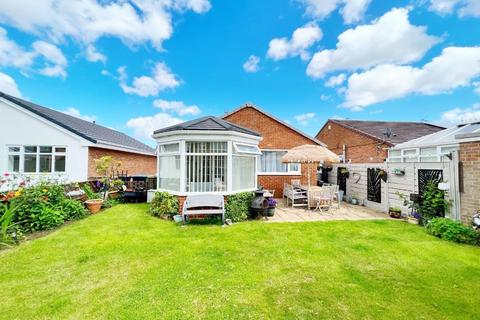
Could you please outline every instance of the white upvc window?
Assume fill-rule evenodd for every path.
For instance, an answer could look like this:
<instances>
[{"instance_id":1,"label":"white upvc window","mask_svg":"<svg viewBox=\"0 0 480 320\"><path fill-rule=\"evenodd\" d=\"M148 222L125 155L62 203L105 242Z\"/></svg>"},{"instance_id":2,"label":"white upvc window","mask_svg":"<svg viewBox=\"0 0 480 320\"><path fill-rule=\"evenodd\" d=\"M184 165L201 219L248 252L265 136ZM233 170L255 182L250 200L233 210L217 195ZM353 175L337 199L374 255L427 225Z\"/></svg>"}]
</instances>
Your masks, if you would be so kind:
<instances>
[{"instance_id":1,"label":"white upvc window","mask_svg":"<svg viewBox=\"0 0 480 320\"><path fill-rule=\"evenodd\" d=\"M260 155L261 153L260 148L259 150L258 146L245 144L237 143L233 143L236 153L251 154L256 155Z\"/></svg>"},{"instance_id":2,"label":"white upvc window","mask_svg":"<svg viewBox=\"0 0 480 320\"><path fill-rule=\"evenodd\" d=\"M289 151L285 150L262 150L262 154L258 157L257 168L258 174L269 175L301 175L301 165L298 163L282 163L282 157Z\"/></svg>"},{"instance_id":3,"label":"white upvc window","mask_svg":"<svg viewBox=\"0 0 480 320\"><path fill-rule=\"evenodd\" d=\"M418 149L403 149L402 152L402 162L418 162Z\"/></svg>"},{"instance_id":4,"label":"white upvc window","mask_svg":"<svg viewBox=\"0 0 480 320\"><path fill-rule=\"evenodd\" d=\"M402 150L389 150L388 153L389 154L387 162L402 162L401 151Z\"/></svg>"},{"instance_id":5,"label":"white upvc window","mask_svg":"<svg viewBox=\"0 0 480 320\"><path fill-rule=\"evenodd\" d=\"M186 192L223 192L227 191L228 142L191 141L186 141Z\"/></svg>"},{"instance_id":6,"label":"white upvc window","mask_svg":"<svg viewBox=\"0 0 480 320\"><path fill-rule=\"evenodd\" d=\"M64 173L66 170L66 158L67 148L64 146L49 146L28 145L24 146L7 146L7 169L9 172L33 174L46 173Z\"/></svg>"},{"instance_id":7,"label":"white upvc window","mask_svg":"<svg viewBox=\"0 0 480 320\"><path fill-rule=\"evenodd\" d=\"M158 169L159 175L158 182L158 187L162 189L174 191L180 191L180 154L179 143L173 143L169 144L163 144L158 146Z\"/></svg>"},{"instance_id":8,"label":"white upvc window","mask_svg":"<svg viewBox=\"0 0 480 320\"><path fill-rule=\"evenodd\" d=\"M420 161L421 162L434 162L438 161L438 158L437 147L429 147L425 148L420 148L420 153L419 151L420 157L419 155Z\"/></svg>"}]
</instances>

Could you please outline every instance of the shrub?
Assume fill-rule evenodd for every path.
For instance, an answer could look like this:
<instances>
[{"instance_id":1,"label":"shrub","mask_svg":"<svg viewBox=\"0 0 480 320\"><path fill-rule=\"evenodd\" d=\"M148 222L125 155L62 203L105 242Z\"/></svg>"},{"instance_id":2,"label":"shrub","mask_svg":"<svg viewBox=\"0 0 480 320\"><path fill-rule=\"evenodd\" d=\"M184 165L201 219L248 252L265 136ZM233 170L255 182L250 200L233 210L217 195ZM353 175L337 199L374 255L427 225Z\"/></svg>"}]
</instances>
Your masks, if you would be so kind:
<instances>
[{"instance_id":1,"label":"shrub","mask_svg":"<svg viewBox=\"0 0 480 320\"><path fill-rule=\"evenodd\" d=\"M107 199L103 202L102 207L103 208L110 208L120 203L119 200L115 199Z\"/></svg>"},{"instance_id":2,"label":"shrub","mask_svg":"<svg viewBox=\"0 0 480 320\"><path fill-rule=\"evenodd\" d=\"M450 200L445 199L444 192L438 189L437 183L431 182L426 185L422 198L419 210L419 213L422 215L423 219L429 220L434 218L443 217L445 216L445 213L449 211L451 204Z\"/></svg>"},{"instance_id":3,"label":"shrub","mask_svg":"<svg viewBox=\"0 0 480 320\"><path fill-rule=\"evenodd\" d=\"M476 245L480 245L480 234L471 228L467 227L456 221L446 218L434 218L427 224L426 228L428 233L437 237L450 241L461 243Z\"/></svg>"},{"instance_id":4,"label":"shrub","mask_svg":"<svg viewBox=\"0 0 480 320\"><path fill-rule=\"evenodd\" d=\"M86 196L87 196L87 199L100 199L103 197L99 194L94 192L91 187L88 183L87 183L82 186L82 190L84 191Z\"/></svg>"},{"instance_id":5,"label":"shrub","mask_svg":"<svg viewBox=\"0 0 480 320\"><path fill-rule=\"evenodd\" d=\"M60 203L59 207L62 212L63 212L64 218L64 219L68 221L77 220L84 218L88 213L88 211L87 211L82 203L76 200L70 199L65 199Z\"/></svg>"},{"instance_id":6,"label":"shrub","mask_svg":"<svg viewBox=\"0 0 480 320\"><path fill-rule=\"evenodd\" d=\"M227 201L225 207L225 215L227 219L231 219L234 222L245 221L248 217L250 206L254 196L253 192L243 192L229 196L228 195Z\"/></svg>"},{"instance_id":7,"label":"shrub","mask_svg":"<svg viewBox=\"0 0 480 320\"><path fill-rule=\"evenodd\" d=\"M171 217L174 215L178 214L179 206L179 202L177 197L166 192L156 192L154 197L150 205L149 212L152 215L158 217Z\"/></svg>"}]
</instances>

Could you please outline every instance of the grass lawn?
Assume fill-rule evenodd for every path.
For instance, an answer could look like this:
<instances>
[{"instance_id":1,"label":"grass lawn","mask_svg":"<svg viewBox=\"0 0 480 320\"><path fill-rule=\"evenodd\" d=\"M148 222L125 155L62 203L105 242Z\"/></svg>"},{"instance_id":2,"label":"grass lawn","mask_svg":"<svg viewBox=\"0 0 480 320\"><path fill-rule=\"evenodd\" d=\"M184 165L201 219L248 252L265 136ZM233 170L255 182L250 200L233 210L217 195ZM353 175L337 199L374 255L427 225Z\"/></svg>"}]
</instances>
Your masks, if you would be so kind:
<instances>
[{"instance_id":1,"label":"grass lawn","mask_svg":"<svg viewBox=\"0 0 480 320\"><path fill-rule=\"evenodd\" d=\"M22 244L18 247L0 252L0 318L5 319L141 319L236 318L267 319L271 318L336 319L478 319L480 292L480 248L454 244L429 236L419 227L395 221L327 222L276 224L257 222L240 223L226 228L208 225L194 225L184 228L146 215L147 205L120 205L96 215L64 227L42 238Z\"/></svg>"}]
</instances>

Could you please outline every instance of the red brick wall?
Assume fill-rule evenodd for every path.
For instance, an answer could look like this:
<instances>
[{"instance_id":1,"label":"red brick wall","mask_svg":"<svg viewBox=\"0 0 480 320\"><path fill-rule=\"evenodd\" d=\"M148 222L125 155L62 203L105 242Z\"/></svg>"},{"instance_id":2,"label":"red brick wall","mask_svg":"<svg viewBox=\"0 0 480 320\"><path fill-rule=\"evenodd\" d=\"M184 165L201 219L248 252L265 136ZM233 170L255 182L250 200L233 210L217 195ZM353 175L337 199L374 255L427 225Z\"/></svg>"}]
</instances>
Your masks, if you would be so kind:
<instances>
[{"instance_id":1,"label":"red brick wall","mask_svg":"<svg viewBox=\"0 0 480 320\"><path fill-rule=\"evenodd\" d=\"M321 141L324 142L331 151L339 155L343 154L343 145L346 144L346 161L351 160L352 163L381 163L389 156L387 151L388 145L381 143L377 140L344 127L332 122L328 122L317 135L316 138Z\"/></svg>"},{"instance_id":2,"label":"red brick wall","mask_svg":"<svg viewBox=\"0 0 480 320\"><path fill-rule=\"evenodd\" d=\"M258 132L262 135L263 140L259 144L260 149L274 149L287 150L300 145L309 144L317 144L311 140L279 122L251 107L246 107L224 118L226 120ZM291 183L291 179L301 179L302 183L307 184L307 166L302 164L302 176L297 176L287 175L283 176L275 175L258 175L258 184L262 186L266 189L271 189L275 190L275 197L282 197L284 183ZM316 167L311 163L311 183L316 185Z\"/></svg>"},{"instance_id":3,"label":"red brick wall","mask_svg":"<svg viewBox=\"0 0 480 320\"><path fill-rule=\"evenodd\" d=\"M459 161L461 161L463 165L463 191L460 195L461 211L461 218L463 223L470 224L475 211L480 210L480 194L479 190L480 182L480 142L471 142L469 143L464 143L460 144L459 153Z\"/></svg>"},{"instance_id":4,"label":"red brick wall","mask_svg":"<svg viewBox=\"0 0 480 320\"><path fill-rule=\"evenodd\" d=\"M90 177L97 177L98 175L96 171L94 159L98 159L104 156L112 156L117 160L121 162L121 166L118 170L128 171L128 175L135 175L139 174L156 175L156 156L154 155L151 156L105 149L93 147L89 147L88 175Z\"/></svg>"}]
</instances>

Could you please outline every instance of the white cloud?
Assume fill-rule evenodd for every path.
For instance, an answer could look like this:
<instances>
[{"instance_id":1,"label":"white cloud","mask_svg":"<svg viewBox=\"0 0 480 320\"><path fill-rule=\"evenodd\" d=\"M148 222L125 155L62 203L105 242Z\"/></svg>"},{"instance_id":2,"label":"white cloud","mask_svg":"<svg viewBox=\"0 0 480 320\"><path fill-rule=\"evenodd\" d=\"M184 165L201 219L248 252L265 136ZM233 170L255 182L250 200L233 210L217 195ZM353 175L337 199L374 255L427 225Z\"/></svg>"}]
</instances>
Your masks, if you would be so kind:
<instances>
[{"instance_id":1,"label":"white cloud","mask_svg":"<svg viewBox=\"0 0 480 320\"><path fill-rule=\"evenodd\" d=\"M61 112L74 117L79 118L86 121L91 122L95 121L96 120L96 116L92 115L82 115L80 111L77 109L72 107L62 111Z\"/></svg>"},{"instance_id":2,"label":"white cloud","mask_svg":"<svg viewBox=\"0 0 480 320\"><path fill-rule=\"evenodd\" d=\"M290 40L286 37L280 38L275 38L270 41L267 56L274 60L281 60L290 57L300 56L302 60L307 60L311 57L308 49L323 37L323 34L320 28L314 23L309 23L299 28L294 31Z\"/></svg>"},{"instance_id":3,"label":"white cloud","mask_svg":"<svg viewBox=\"0 0 480 320\"><path fill-rule=\"evenodd\" d=\"M307 126L309 121L311 120L315 117L315 113L309 112L311 113L306 113L295 116L294 119L299 123L304 126Z\"/></svg>"},{"instance_id":4,"label":"white cloud","mask_svg":"<svg viewBox=\"0 0 480 320\"><path fill-rule=\"evenodd\" d=\"M67 64L67 60L59 48L51 44L44 41L35 41L32 45L36 53L44 58L46 62L46 66L37 71L41 74L48 76L59 76L65 78L67 74L65 70Z\"/></svg>"},{"instance_id":5,"label":"white cloud","mask_svg":"<svg viewBox=\"0 0 480 320\"><path fill-rule=\"evenodd\" d=\"M480 17L480 1L476 0L430 0L430 4L429 9L441 15L452 14L457 8L457 12L460 17L470 16L475 17Z\"/></svg>"},{"instance_id":6,"label":"white cloud","mask_svg":"<svg viewBox=\"0 0 480 320\"><path fill-rule=\"evenodd\" d=\"M161 51L162 42L171 37L173 31L172 20L172 13L191 10L197 13L204 13L210 9L210 4L208 0L166 0L158 1L148 0L114 1L92 0L26 0L20 1L0 0L0 22L36 35L43 35L56 42L63 41L67 36L85 44L90 44L102 37L115 37L120 39L128 45L138 44L148 42Z\"/></svg>"},{"instance_id":7,"label":"white cloud","mask_svg":"<svg viewBox=\"0 0 480 320\"><path fill-rule=\"evenodd\" d=\"M9 94L13 96L20 97L22 96L20 91L14 79L8 75L4 73L0 72L0 91L5 92L3 93Z\"/></svg>"},{"instance_id":8,"label":"white cloud","mask_svg":"<svg viewBox=\"0 0 480 320\"><path fill-rule=\"evenodd\" d=\"M476 81L478 82L473 82L472 84L474 88L474 92L480 95L480 82Z\"/></svg>"},{"instance_id":9,"label":"white cloud","mask_svg":"<svg viewBox=\"0 0 480 320\"><path fill-rule=\"evenodd\" d=\"M176 113L181 116L188 115L196 115L200 113L200 110L198 106L194 105L189 106L185 105L182 101L169 101L161 99L158 99L153 102L154 106L160 109L164 112L172 112Z\"/></svg>"},{"instance_id":10,"label":"white cloud","mask_svg":"<svg viewBox=\"0 0 480 320\"><path fill-rule=\"evenodd\" d=\"M103 54L98 51L92 44L89 44L86 49L85 54L87 60L91 62L99 62L106 63L107 57Z\"/></svg>"},{"instance_id":11,"label":"white cloud","mask_svg":"<svg viewBox=\"0 0 480 320\"><path fill-rule=\"evenodd\" d=\"M478 122L480 121L480 104L475 104L470 108L454 108L442 113L441 118L435 122L442 126L448 127L463 123Z\"/></svg>"},{"instance_id":12,"label":"white cloud","mask_svg":"<svg viewBox=\"0 0 480 320\"><path fill-rule=\"evenodd\" d=\"M143 97L152 96L157 96L159 92L163 91L167 89L172 89L177 87L180 85L180 81L176 77L163 62L157 62L153 68L151 76L146 76L134 77L132 86L126 83L128 77L126 71L126 67L122 66L117 70L119 74L120 85L123 91L128 94L135 94Z\"/></svg>"},{"instance_id":13,"label":"white cloud","mask_svg":"<svg viewBox=\"0 0 480 320\"><path fill-rule=\"evenodd\" d=\"M331 96L329 95L322 94L320 97L321 100L323 101L327 101L331 99Z\"/></svg>"},{"instance_id":14,"label":"white cloud","mask_svg":"<svg viewBox=\"0 0 480 320\"><path fill-rule=\"evenodd\" d=\"M44 41L36 41L32 43L32 50L27 50L21 47L15 42L8 38L6 30L0 27L0 66L17 68L24 72L34 71L47 76L59 76L65 78L67 74L65 70L68 64L66 59L61 50L56 46ZM43 65L40 68L38 60L43 61Z\"/></svg>"},{"instance_id":15,"label":"white cloud","mask_svg":"<svg viewBox=\"0 0 480 320\"><path fill-rule=\"evenodd\" d=\"M338 42L335 49L323 50L318 52L314 55L307 68L307 74L314 78L322 78L325 74L338 70L349 70L366 69L381 64L390 63L401 64L410 63L421 59L432 46L439 42L439 38L426 34L426 27L409 24L408 10L403 8L396 8L388 12L383 16L369 25L363 25L343 32L338 38Z\"/></svg>"},{"instance_id":16,"label":"white cloud","mask_svg":"<svg viewBox=\"0 0 480 320\"><path fill-rule=\"evenodd\" d=\"M342 15L345 23L349 24L360 21L363 17L371 1L372 0L301 0L305 6L306 14L316 19L323 19L330 15L333 11L342 6L344 7L339 10Z\"/></svg>"},{"instance_id":17,"label":"white cloud","mask_svg":"<svg viewBox=\"0 0 480 320\"><path fill-rule=\"evenodd\" d=\"M254 55L250 55L247 61L243 64L243 69L246 71L244 72L252 73L256 73L259 69L260 58Z\"/></svg>"},{"instance_id":18,"label":"white cloud","mask_svg":"<svg viewBox=\"0 0 480 320\"><path fill-rule=\"evenodd\" d=\"M27 51L22 48L15 42L9 39L6 30L0 27L0 66L10 66L23 69L31 66L33 63L35 57L35 53Z\"/></svg>"},{"instance_id":19,"label":"white cloud","mask_svg":"<svg viewBox=\"0 0 480 320\"><path fill-rule=\"evenodd\" d=\"M326 87L336 87L342 84L346 79L346 75L343 73L340 74L336 76L333 76L328 79L325 84Z\"/></svg>"},{"instance_id":20,"label":"white cloud","mask_svg":"<svg viewBox=\"0 0 480 320\"><path fill-rule=\"evenodd\" d=\"M157 113L156 115L152 116L139 117L131 119L127 122L126 126L134 130L134 135L137 139L146 140L152 140L151 137L154 131L162 128L177 124L183 122L183 120L172 116L168 114L164 113Z\"/></svg>"},{"instance_id":21,"label":"white cloud","mask_svg":"<svg viewBox=\"0 0 480 320\"><path fill-rule=\"evenodd\" d=\"M388 64L378 66L363 73L355 73L349 79L344 106L357 110L369 105L388 100L402 97L411 94L431 95L448 92L458 87L471 85L472 80L480 76L480 47L448 47L443 50L441 54L421 68L409 66L400 66Z\"/></svg>"}]
</instances>

